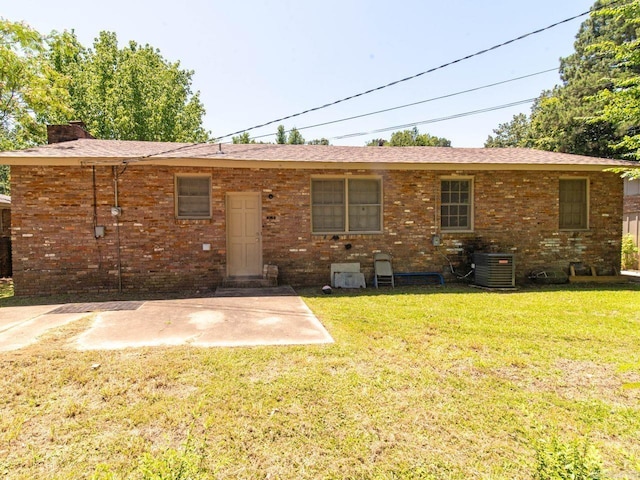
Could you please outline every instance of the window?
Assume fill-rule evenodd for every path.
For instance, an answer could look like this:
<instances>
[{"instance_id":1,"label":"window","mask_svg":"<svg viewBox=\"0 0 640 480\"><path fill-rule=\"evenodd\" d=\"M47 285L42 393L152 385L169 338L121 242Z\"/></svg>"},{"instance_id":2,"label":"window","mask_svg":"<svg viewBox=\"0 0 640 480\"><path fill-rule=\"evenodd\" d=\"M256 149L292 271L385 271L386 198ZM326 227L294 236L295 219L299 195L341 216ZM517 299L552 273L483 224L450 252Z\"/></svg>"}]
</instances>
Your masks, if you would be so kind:
<instances>
[{"instance_id":1,"label":"window","mask_svg":"<svg viewBox=\"0 0 640 480\"><path fill-rule=\"evenodd\" d=\"M442 230L455 231L470 231L472 228L472 183L471 179L443 179L441 182L441 226Z\"/></svg>"},{"instance_id":2,"label":"window","mask_svg":"<svg viewBox=\"0 0 640 480\"><path fill-rule=\"evenodd\" d=\"M180 218L192 219L211 218L211 180L209 176L182 176L176 176L176 216Z\"/></svg>"},{"instance_id":3,"label":"window","mask_svg":"<svg viewBox=\"0 0 640 480\"><path fill-rule=\"evenodd\" d=\"M312 179L312 233L372 233L381 231L381 200L382 196L380 179L360 178L333 178L329 179Z\"/></svg>"},{"instance_id":4,"label":"window","mask_svg":"<svg viewBox=\"0 0 640 480\"><path fill-rule=\"evenodd\" d=\"M587 179L561 179L559 182L559 229L584 229L588 228L587 190Z\"/></svg>"},{"instance_id":5,"label":"window","mask_svg":"<svg viewBox=\"0 0 640 480\"><path fill-rule=\"evenodd\" d=\"M10 232L11 223L10 218L10 213L11 213L9 209L0 209L0 237L5 236L9 236Z\"/></svg>"}]
</instances>

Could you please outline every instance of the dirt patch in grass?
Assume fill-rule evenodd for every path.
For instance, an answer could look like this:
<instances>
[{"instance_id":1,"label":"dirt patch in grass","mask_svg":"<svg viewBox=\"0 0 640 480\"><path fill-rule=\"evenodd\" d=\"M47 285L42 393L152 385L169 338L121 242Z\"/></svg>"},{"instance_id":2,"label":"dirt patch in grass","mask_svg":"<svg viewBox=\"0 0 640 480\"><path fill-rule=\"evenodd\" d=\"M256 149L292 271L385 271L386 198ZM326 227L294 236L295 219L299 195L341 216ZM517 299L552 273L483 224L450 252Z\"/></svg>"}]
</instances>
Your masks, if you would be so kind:
<instances>
[{"instance_id":1,"label":"dirt patch in grass","mask_svg":"<svg viewBox=\"0 0 640 480\"><path fill-rule=\"evenodd\" d=\"M601 364L591 361L568 359L558 359L544 376L540 376L540 369L521 365L508 365L495 369L494 373L499 377L512 383L521 389L533 392L539 392L552 393L568 400L583 400L597 399L631 407L637 404L640 399L640 388L633 388L640 383L640 374L637 370L623 371L619 365L607 364Z\"/></svg>"},{"instance_id":2,"label":"dirt patch in grass","mask_svg":"<svg viewBox=\"0 0 640 480\"><path fill-rule=\"evenodd\" d=\"M593 361L562 359L555 362L555 366L560 372L560 380L557 387L560 394L569 399L590 399L596 391L599 398L614 403L621 403L627 406L637 405L640 395L640 390L626 389L625 385L636 383L640 381L640 371L620 371L620 366L600 364Z\"/></svg>"}]
</instances>

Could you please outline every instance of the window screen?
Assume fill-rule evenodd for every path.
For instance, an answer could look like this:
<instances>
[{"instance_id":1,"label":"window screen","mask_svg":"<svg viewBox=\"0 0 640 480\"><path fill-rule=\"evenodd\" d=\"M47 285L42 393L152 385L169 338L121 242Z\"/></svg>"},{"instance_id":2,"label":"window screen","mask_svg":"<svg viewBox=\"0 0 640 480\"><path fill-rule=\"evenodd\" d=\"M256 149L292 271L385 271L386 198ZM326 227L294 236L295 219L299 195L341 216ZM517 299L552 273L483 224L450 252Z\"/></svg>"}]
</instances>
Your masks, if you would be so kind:
<instances>
[{"instance_id":1,"label":"window screen","mask_svg":"<svg viewBox=\"0 0 640 480\"><path fill-rule=\"evenodd\" d=\"M313 233L354 232L379 232L381 228L381 181L377 179L313 179L312 184L312 229Z\"/></svg>"},{"instance_id":2,"label":"window screen","mask_svg":"<svg viewBox=\"0 0 640 480\"><path fill-rule=\"evenodd\" d=\"M380 215L381 211L380 196L380 181L373 179L350 179L348 183L349 188L348 192L349 204L349 230L353 232L370 231L380 231Z\"/></svg>"},{"instance_id":3,"label":"window screen","mask_svg":"<svg viewBox=\"0 0 640 480\"><path fill-rule=\"evenodd\" d=\"M312 184L312 230L315 232L341 232L345 231L345 220L344 216L345 202L345 180L314 180Z\"/></svg>"},{"instance_id":4,"label":"window screen","mask_svg":"<svg viewBox=\"0 0 640 480\"><path fill-rule=\"evenodd\" d=\"M177 199L176 204L177 216L180 218L210 218L211 214L210 202L211 190L211 182L210 177L200 176L178 176L176 179L176 191Z\"/></svg>"},{"instance_id":5,"label":"window screen","mask_svg":"<svg viewBox=\"0 0 640 480\"><path fill-rule=\"evenodd\" d=\"M561 179L559 185L559 206L560 210L559 215L559 225L560 229L587 229L587 181L584 179Z\"/></svg>"}]
</instances>

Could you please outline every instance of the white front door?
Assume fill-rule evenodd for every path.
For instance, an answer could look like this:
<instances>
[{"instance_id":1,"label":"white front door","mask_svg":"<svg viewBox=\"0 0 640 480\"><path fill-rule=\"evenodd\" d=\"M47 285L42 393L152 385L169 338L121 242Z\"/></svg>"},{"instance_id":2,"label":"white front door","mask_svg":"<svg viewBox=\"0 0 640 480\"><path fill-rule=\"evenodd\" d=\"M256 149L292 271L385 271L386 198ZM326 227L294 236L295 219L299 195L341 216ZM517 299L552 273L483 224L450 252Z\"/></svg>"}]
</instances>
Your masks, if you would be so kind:
<instances>
[{"instance_id":1,"label":"white front door","mask_svg":"<svg viewBox=\"0 0 640 480\"><path fill-rule=\"evenodd\" d=\"M228 276L262 276L261 194L251 192L249 193L227 193L227 264Z\"/></svg>"}]
</instances>

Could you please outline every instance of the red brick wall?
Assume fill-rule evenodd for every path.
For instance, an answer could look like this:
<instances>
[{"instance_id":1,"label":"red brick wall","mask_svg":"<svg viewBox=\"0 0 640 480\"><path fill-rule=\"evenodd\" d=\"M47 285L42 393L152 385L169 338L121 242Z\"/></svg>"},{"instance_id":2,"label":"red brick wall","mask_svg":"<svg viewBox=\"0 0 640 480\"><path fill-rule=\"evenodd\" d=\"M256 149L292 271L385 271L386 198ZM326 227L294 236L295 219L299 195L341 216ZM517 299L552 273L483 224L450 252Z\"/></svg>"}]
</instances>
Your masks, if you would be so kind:
<instances>
[{"instance_id":1,"label":"red brick wall","mask_svg":"<svg viewBox=\"0 0 640 480\"><path fill-rule=\"evenodd\" d=\"M59 143L79 139L93 139L94 137L85 130L85 125L81 122L71 122L70 124L64 125L47 125L47 139L49 144Z\"/></svg>"},{"instance_id":2,"label":"red brick wall","mask_svg":"<svg viewBox=\"0 0 640 480\"><path fill-rule=\"evenodd\" d=\"M624 213L640 212L640 195L626 195L624 198Z\"/></svg>"},{"instance_id":3,"label":"red brick wall","mask_svg":"<svg viewBox=\"0 0 640 480\"><path fill-rule=\"evenodd\" d=\"M471 249L515 253L517 276L524 279L531 269L544 265L568 269L570 261L580 261L604 271L619 264L622 214L622 180L613 174L575 173L590 180L590 231L558 232L558 179L571 173L480 171L463 172L474 177L475 230L468 234L442 234L442 247L432 247L432 235L438 232L439 178L454 172L286 170L159 167L130 165L119 175L118 202L123 211L117 225L109 210L115 201L112 167L96 167L97 224L105 226L105 237L94 239L94 196L92 167L12 167L13 270L17 295L91 291L117 291L120 280L124 291L173 291L185 289L214 289L226 274L225 194L229 192L262 191L263 262L278 265L281 283L295 285L322 285L328 283L331 262L360 262L369 282L372 274L372 255L376 250L392 253L395 271L449 271L449 261L462 268ZM337 241L332 236L310 234L310 176L323 174L380 175L383 180L383 233L375 235L341 235ZM174 175L178 173L212 173L212 220L176 220L174 212ZM202 251L204 242L212 245L211 251Z\"/></svg>"}]
</instances>

